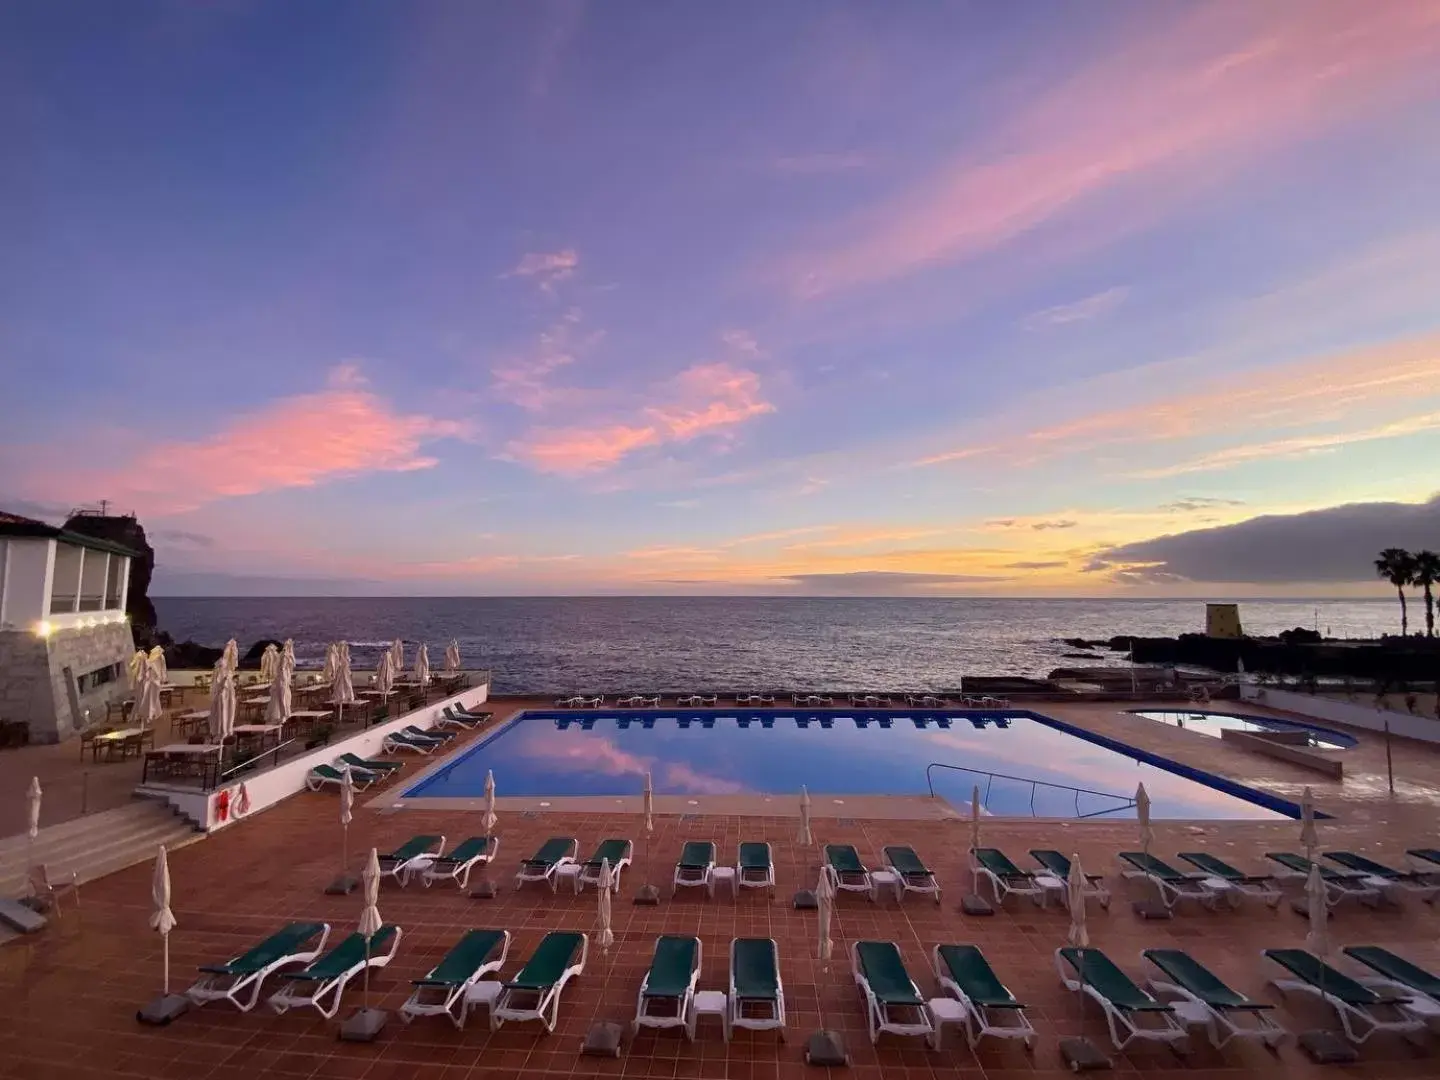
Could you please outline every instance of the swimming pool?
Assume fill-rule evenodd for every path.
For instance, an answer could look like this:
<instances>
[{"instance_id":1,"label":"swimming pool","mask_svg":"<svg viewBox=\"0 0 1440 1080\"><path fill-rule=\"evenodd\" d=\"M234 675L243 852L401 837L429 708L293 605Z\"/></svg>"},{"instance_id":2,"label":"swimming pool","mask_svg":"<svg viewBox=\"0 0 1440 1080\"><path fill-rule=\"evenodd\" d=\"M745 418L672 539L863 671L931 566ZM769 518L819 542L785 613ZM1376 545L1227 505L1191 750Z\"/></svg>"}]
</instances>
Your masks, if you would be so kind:
<instances>
[{"instance_id":1,"label":"swimming pool","mask_svg":"<svg viewBox=\"0 0 1440 1080\"><path fill-rule=\"evenodd\" d=\"M1275 734L1307 737L1303 744L1315 749L1330 750L1346 750L1356 745L1357 741L1353 736L1330 729L1293 721L1264 717L1213 712L1206 710L1132 710L1131 714L1220 739L1222 730L1234 730L1255 734Z\"/></svg>"},{"instance_id":2,"label":"swimming pool","mask_svg":"<svg viewBox=\"0 0 1440 1080\"><path fill-rule=\"evenodd\" d=\"M1130 797L1143 780L1157 818L1268 819L1298 814L1292 803L1130 748L1031 711L994 712L889 710L802 712L784 709L735 710L711 709L682 711L600 710L589 712L527 711L487 738L442 763L405 791L403 799L474 798L482 795L486 770L493 770L501 797L638 795L648 770L657 795L796 794L802 785L824 795L926 794L931 789L957 807L968 806L973 785L981 786L983 808L991 814L1066 818L1135 816Z\"/></svg>"}]
</instances>

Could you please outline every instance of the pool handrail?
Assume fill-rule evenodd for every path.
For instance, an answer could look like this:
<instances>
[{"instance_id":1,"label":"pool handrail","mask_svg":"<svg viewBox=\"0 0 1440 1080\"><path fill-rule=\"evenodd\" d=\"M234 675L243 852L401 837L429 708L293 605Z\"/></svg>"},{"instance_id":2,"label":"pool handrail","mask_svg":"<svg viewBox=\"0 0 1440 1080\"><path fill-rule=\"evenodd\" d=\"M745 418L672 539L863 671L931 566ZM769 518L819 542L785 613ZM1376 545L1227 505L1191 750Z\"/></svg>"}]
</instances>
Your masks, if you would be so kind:
<instances>
[{"instance_id":1,"label":"pool handrail","mask_svg":"<svg viewBox=\"0 0 1440 1080\"><path fill-rule=\"evenodd\" d=\"M1080 819L1110 814L1133 808L1136 804L1133 795L1124 795L1051 782L1028 777L1024 777L938 762L931 762L926 769L926 777L931 797L935 797L932 769L939 768L985 776L988 778L982 806L988 803L991 788L995 778L1031 784L1030 809L1032 817L1036 815L1034 799L1039 786L1075 793L1075 818ZM1105 809L1083 814L1079 812L1079 794L1091 795L1115 800L1118 805Z\"/></svg>"}]
</instances>

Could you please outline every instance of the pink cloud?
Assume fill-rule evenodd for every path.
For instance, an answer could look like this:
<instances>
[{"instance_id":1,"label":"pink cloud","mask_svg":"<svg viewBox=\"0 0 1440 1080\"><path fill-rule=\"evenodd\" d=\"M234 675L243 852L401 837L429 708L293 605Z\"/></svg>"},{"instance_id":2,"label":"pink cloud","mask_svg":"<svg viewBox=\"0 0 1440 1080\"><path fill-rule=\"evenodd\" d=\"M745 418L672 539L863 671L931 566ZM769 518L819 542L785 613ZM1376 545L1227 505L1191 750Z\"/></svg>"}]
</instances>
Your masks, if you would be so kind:
<instances>
[{"instance_id":1,"label":"pink cloud","mask_svg":"<svg viewBox=\"0 0 1440 1080\"><path fill-rule=\"evenodd\" d=\"M610 468L637 450L728 434L747 421L774 411L774 405L763 399L760 378L755 372L721 362L693 365L656 389L657 403L640 408L638 417L589 426L537 430L508 444L511 456L541 471L559 474L578 475Z\"/></svg>"},{"instance_id":2,"label":"pink cloud","mask_svg":"<svg viewBox=\"0 0 1440 1080\"><path fill-rule=\"evenodd\" d=\"M527 352L512 355L491 369L492 380L491 389L498 397L532 411L540 411L571 399L577 391L554 386L550 377L557 371L573 364L597 344L604 335L599 331L588 333L580 329L583 317L579 309L571 308L559 319L541 331L532 349Z\"/></svg>"},{"instance_id":3,"label":"pink cloud","mask_svg":"<svg viewBox=\"0 0 1440 1080\"><path fill-rule=\"evenodd\" d=\"M793 286L807 296L904 276L927 266L977 257L1061 215L1085 200L1138 179L1153 180L1157 199L1184 198L1196 183L1222 176L1255 157L1404 98L1440 64L1440 7L1432 1L1360 5L1346 0L1279 0L1263 4L1209 3L1158 31L1141 35L1054 88L914 189L844 227L844 239L803 256L789 267Z\"/></svg>"},{"instance_id":4,"label":"pink cloud","mask_svg":"<svg viewBox=\"0 0 1440 1080\"><path fill-rule=\"evenodd\" d=\"M556 252L538 252L524 254L516 265L503 276L534 279L547 291L556 283L572 276L578 268L580 260L577 250L567 248Z\"/></svg>"},{"instance_id":5,"label":"pink cloud","mask_svg":"<svg viewBox=\"0 0 1440 1080\"><path fill-rule=\"evenodd\" d=\"M425 415L398 413L376 394L364 388L364 379L353 365L343 365L332 370L329 386L323 391L281 399L225 425L207 439L161 443L140 451L128 464L110 471L79 471L45 477L45 488L85 498L96 492L140 511L163 514L180 513L218 500L295 487L309 487L332 480L372 472L401 472L432 468L438 460L421 452L422 445L432 440L466 435L466 425Z\"/></svg>"}]
</instances>

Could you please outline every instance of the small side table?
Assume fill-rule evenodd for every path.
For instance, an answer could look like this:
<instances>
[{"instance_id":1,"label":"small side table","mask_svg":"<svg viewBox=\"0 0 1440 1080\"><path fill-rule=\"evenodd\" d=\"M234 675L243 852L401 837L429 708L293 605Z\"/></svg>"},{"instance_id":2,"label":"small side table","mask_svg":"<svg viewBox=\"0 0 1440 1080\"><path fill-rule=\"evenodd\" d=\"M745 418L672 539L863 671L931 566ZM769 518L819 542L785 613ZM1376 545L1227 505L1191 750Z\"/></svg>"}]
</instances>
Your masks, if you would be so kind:
<instances>
[{"instance_id":1,"label":"small side table","mask_svg":"<svg viewBox=\"0 0 1440 1080\"><path fill-rule=\"evenodd\" d=\"M495 1029L494 1018L494 1011L496 1002L503 987L502 983L498 981L483 980L472 984L465 993L464 1016L462 1016L462 1025L470 1009L483 1005L486 1009L491 1029Z\"/></svg>"},{"instance_id":2,"label":"small side table","mask_svg":"<svg viewBox=\"0 0 1440 1080\"><path fill-rule=\"evenodd\" d=\"M714 896L717 885L724 884L728 885L733 901L737 898L738 888L736 869L728 866L716 866L711 869L709 889L710 895Z\"/></svg>"},{"instance_id":3,"label":"small side table","mask_svg":"<svg viewBox=\"0 0 1440 1080\"><path fill-rule=\"evenodd\" d=\"M728 994L722 991L697 991L692 1000L692 1010L688 1033L689 1038L693 1041L695 1037L697 1024L700 1017L706 1015L717 1016L721 1018L725 1041L729 1041L731 1034L728 1007Z\"/></svg>"},{"instance_id":4,"label":"small side table","mask_svg":"<svg viewBox=\"0 0 1440 1080\"><path fill-rule=\"evenodd\" d=\"M1218 901L1223 900L1232 908L1237 907L1241 900L1240 893L1233 883L1222 878L1210 876L1202 878L1200 884Z\"/></svg>"},{"instance_id":5,"label":"small side table","mask_svg":"<svg viewBox=\"0 0 1440 1080\"><path fill-rule=\"evenodd\" d=\"M946 1023L959 1025L966 1028L968 1034L968 1018L964 1006L956 999L946 997L930 999L927 1003L927 1008L932 1018L934 1029L930 1038L932 1049L939 1050L941 1046L941 1039L943 1027Z\"/></svg>"},{"instance_id":6,"label":"small side table","mask_svg":"<svg viewBox=\"0 0 1440 1080\"><path fill-rule=\"evenodd\" d=\"M574 891L578 894L580 890L580 878L582 867L580 863L567 863L556 867L554 874L554 886L557 890L562 880L568 879L572 884Z\"/></svg>"},{"instance_id":7,"label":"small side table","mask_svg":"<svg viewBox=\"0 0 1440 1080\"><path fill-rule=\"evenodd\" d=\"M1048 907L1049 901L1053 894L1064 907L1065 897L1066 883L1061 879L1052 875L1041 874L1035 876L1032 880L1041 890L1039 901L1042 908Z\"/></svg>"},{"instance_id":8,"label":"small side table","mask_svg":"<svg viewBox=\"0 0 1440 1080\"><path fill-rule=\"evenodd\" d=\"M902 901L903 893L899 876L887 870L871 871L872 894L870 899L877 900L881 890L888 888L893 894L898 904Z\"/></svg>"}]
</instances>

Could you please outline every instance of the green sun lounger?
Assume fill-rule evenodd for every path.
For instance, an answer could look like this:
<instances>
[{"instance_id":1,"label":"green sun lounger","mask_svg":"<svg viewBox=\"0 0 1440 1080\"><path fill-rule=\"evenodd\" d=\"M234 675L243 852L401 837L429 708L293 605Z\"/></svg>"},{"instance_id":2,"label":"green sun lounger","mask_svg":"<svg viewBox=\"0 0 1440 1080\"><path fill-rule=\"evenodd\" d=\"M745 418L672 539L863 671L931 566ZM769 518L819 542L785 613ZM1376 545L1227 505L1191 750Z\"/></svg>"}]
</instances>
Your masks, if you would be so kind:
<instances>
[{"instance_id":1,"label":"green sun lounger","mask_svg":"<svg viewBox=\"0 0 1440 1080\"><path fill-rule=\"evenodd\" d=\"M713 896L713 881L712 872L715 866L716 845L709 841L691 841L684 844L680 857L676 864L672 881L672 896L682 887L705 887Z\"/></svg>"},{"instance_id":2,"label":"green sun lounger","mask_svg":"<svg viewBox=\"0 0 1440 1080\"><path fill-rule=\"evenodd\" d=\"M911 891L932 896L938 905L941 901L941 891L937 878L910 846L892 845L883 848L886 870L896 877L896 889L898 898L903 899L904 894Z\"/></svg>"},{"instance_id":3,"label":"green sun lounger","mask_svg":"<svg viewBox=\"0 0 1440 1080\"><path fill-rule=\"evenodd\" d=\"M1266 852L1265 857L1281 866L1289 877L1307 878L1312 868L1317 869L1326 888L1327 905L1332 907L1347 898L1353 898L1373 905L1379 899L1379 891L1375 886L1364 881L1365 875L1352 871L1341 871L1319 863L1314 863L1305 856L1289 852Z\"/></svg>"},{"instance_id":4,"label":"green sun lounger","mask_svg":"<svg viewBox=\"0 0 1440 1080\"><path fill-rule=\"evenodd\" d=\"M1028 1047L1033 1047L1036 1033L1024 1011L1025 1007L1001 981L978 946L966 944L942 944L935 947L932 954L934 970L941 987L960 1002L965 1012L965 1025L967 1040L973 1049L981 1038L987 1036L1022 1039Z\"/></svg>"},{"instance_id":5,"label":"green sun lounger","mask_svg":"<svg viewBox=\"0 0 1440 1080\"><path fill-rule=\"evenodd\" d=\"M369 938L368 947L364 934L353 933L301 970L281 973L291 983L269 998L268 1004L279 1014L293 1007L313 1006L327 1019L333 1018L339 1009L343 992L350 979L367 969L386 967L398 949L402 934L399 927L387 924Z\"/></svg>"},{"instance_id":6,"label":"green sun lounger","mask_svg":"<svg viewBox=\"0 0 1440 1080\"><path fill-rule=\"evenodd\" d=\"M783 986L778 967L778 948L774 939L736 938L731 941L729 990L727 1006L729 1026L761 1030L779 1029L783 1040L786 1023Z\"/></svg>"},{"instance_id":7,"label":"green sun lounger","mask_svg":"<svg viewBox=\"0 0 1440 1080\"><path fill-rule=\"evenodd\" d=\"M552 1033L557 1020L560 993L569 980L583 971L588 949L588 937L582 933L554 931L547 934L520 972L504 984L492 1010L492 1024L497 1027L507 1021L538 1020Z\"/></svg>"},{"instance_id":8,"label":"green sun lounger","mask_svg":"<svg viewBox=\"0 0 1440 1080\"><path fill-rule=\"evenodd\" d=\"M242 1011L249 1012L258 1001L262 985L267 976L285 966L313 961L322 953L331 928L328 924L313 922L293 922L247 951L221 964L200 966L201 977L187 992L187 996L198 1005L214 1001L228 1001Z\"/></svg>"},{"instance_id":9,"label":"green sun lounger","mask_svg":"<svg viewBox=\"0 0 1440 1080\"><path fill-rule=\"evenodd\" d=\"M422 729L412 724L401 729L404 733L416 739L428 739L441 742L447 742L457 737L459 733L439 730L435 728L427 729Z\"/></svg>"},{"instance_id":10,"label":"green sun lounger","mask_svg":"<svg viewBox=\"0 0 1440 1080\"><path fill-rule=\"evenodd\" d=\"M907 1036L931 1036L933 1028L924 1000L917 986L909 975L898 947L890 941L856 941L851 948L852 974L867 1004L867 1021L872 1044L885 1032Z\"/></svg>"},{"instance_id":11,"label":"green sun lounger","mask_svg":"<svg viewBox=\"0 0 1440 1080\"><path fill-rule=\"evenodd\" d=\"M773 896L776 884L772 848L768 842L741 842L738 847L737 858L737 878L738 886L744 888L769 888Z\"/></svg>"},{"instance_id":12,"label":"green sun lounger","mask_svg":"<svg viewBox=\"0 0 1440 1080\"><path fill-rule=\"evenodd\" d=\"M622 870L631 865L633 849L633 844L630 840L621 838L609 838L601 841L589 857L581 865L580 873L575 877L575 891L580 892L586 883L598 886L603 864L608 862L611 874L611 887L613 892L619 893Z\"/></svg>"},{"instance_id":13,"label":"green sun lounger","mask_svg":"<svg viewBox=\"0 0 1440 1080\"><path fill-rule=\"evenodd\" d=\"M1044 889L1035 880L1035 875L1018 867L1001 849L990 847L970 849L971 870L977 881L983 879L989 881L997 906L1002 905L1007 897L1012 894L1030 897L1038 903L1042 901Z\"/></svg>"},{"instance_id":14,"label":"green sun lounger","mask_svg":"<svg viewBox=\"0 0 1440 1080\"><path fill-rule=\"evenodd\" d=\"M387 773L402 770L403 762L364 758L348 752L340 755L339 761L354 768L377 772Z\"/></svg>"},{"instance_id":15,"label":"green sun lounger","mask_svg":"<svg viewBox=\"0 0 1440 1080\"><path fill-rule=\"evenodd\" d=\"M874 900L874 886L870 872L861 860L855 847L849 844L829 844L824 847L824 871L830 878L835 889L841 891L863 892Z\"/></svg>"},{"instance_id":16,"label":"green sun lounger","mask_svg":"<svg viewBox=\"0 0 1440 1080\"><path fill-rule=\"evenodd\" d=\"M1067 882L1071 871L1071 859L1060 851L1051 849L1030 849L1029 853L1041 866L1048 875L1063 882ZM1112 899L1103 874L1084 873L1084 896L1096 898L1102 907L1107 909Z\"/></svg>"},{"instance_id":17,"label":"green sun lounger","mask_svg":"<svg viewBox=\"0 0 1440 1080\"><path fill-rule=\"evenodd\" d=\"M343 770L329 764L321 763L312 767L306 778L306 788L311 791L318 791L325 786L341 787L344 781ZM363 791L377 780L377 774L372 770L356 766L351 768L350 778L353 790Z\"/></svg>"},{"instance_id":18,"label":"green sun lounger","mask_svg":"<svg viewBox=\"0 0 1440 1080\"><path fill-rule=\"evenodd\" d=\"M1346 955L1370 968L1393 985L1394 991L1409 990L1440 1004L1440 977L1384 948L1376 946L1347 946L1342 950Z\"/></svg>"},{"instance_id":19,"label":"green sun lounger","mask_svg":"<svg viewBox=\"0 0 1440 1080\"><path fill-rule=\"evenodd\" d=\"M382 879L390 875L402 886L408 884L411 874L422 869L433 859L443 855L446 838L442 835L430 835L426 834L412 837L399 847L388 853L379 853L378 858Z\"/></svg>"},{"instance_id":20,"label":"green sun lounger","mask_svg":"<svg viewBox=\"0 0 1440 1080\"><path fill-rule=\"evenodd\" d=\"M1278 904L1282 894L1275 882L1273 875L1255 875L1247 874L1212 854L1204 852L1179 852L1178 857L1201 872L1226 883L1243 894L1262 898L1272 907Z\"/></svg>"},{"instance_id":21,"label":"green sun lounger","mask_svg":"<svg viewBox=\"0 0 1440 1080\"><path fill-rule=\"evenodd\" d=\"M429 862L423 872L422 881L428 887L438 881L450 880L455 882L460 889L466 889L471 871L477 866L486 865L492 862L498 850L499 843L498 839L486 836L469 837L448 853Z\"/></svg>"},{"instance_id":22,"label":"green sun lounger","mask_svg":"<svg viewBox=\"0 0 1440 1080\"><path fill-rule=\"evenodd\" d=\"M579 842L574 837L551 837L529 858L522 861L515 880L517 886L529 881L544 881L549 883L553 892L556 887L556 872L561 865L574 864Z\"/></svg>"},{"instance_id":23,"label":"green sun lounger","mask_svg":"<svg viewBox=\"0 0 1440 1080\"><path fill-rule=\"evenodd\" d=\"M1274 1006L1250 998L1232 989L1202 964L1183 950L1169 949L1153 949L1142 952L1142 957L1156 966L1170 981L1166 983L1155 981L1152 985L1160 992L1174 993L1201 1006L1205 1010L1210 1041L1218 1049L1236 1037L1256 1039L1273 1048L1284 1037L1286 1032L1267 1014Z\"/></svg>"},{"instance_id":24,"label":"green sun lounger","mask_svg":"<svg viewBox=\"0 0 1440 1080\"><path fill-rule=\"evenodd\" d=\"M1403 1007L1415 997L1414 991L1395 992L1388 986L1383 993L1368 987L1332 967L1304 949L1270 949L1261 954L1295 977L1272 980L1274 986L1283 993L1298 991L1318 997L1335 1009L1347 1037L1357 1044L1362 1043L1377 1032L1392 1032L1409 1036L1424 1030L1428 1021Z\"/></svg>"},{"instance_id":25,"label":"green sun lounger","mask_svg":"<svg viewBox=\"0 0 1440 1080\"><path fill-rule=\"evenodd\" d=\"M1432 848L1407 849L1406 854L1412 861L1419 861L1429 864L1433 867L1440 867L1440 849Z\"/></svg>"},{"instance_id":26,"label":"green sun lounger","mask_svg":"<svg viewBox=\"0 0 1440 1080\"><path fill-rule=\"evenodd\" d=\"M1386 881L1397 887L1425 894L1427 897L1435 893L1437 886L1434 875L1415 871L1401 871L1356 853L1347 851L1324 852L1323 857L1346 869L1373 879Z\"/></svg>"},{"instance_id":27,"label":"green sun lounger","mask_svg":"<svg viewBox=\"0 0 1440 1080\"><path fill-rule=\"evenodd\" d=\"M468 990L480 979L502 967L508 954L511 937L509 931L489 929L472 929L467 931L438 964L423 977L413 981L414 991L400 1010L402 1019L407 1024L419 1016L447 1016L457 1028L463 1028L468 1014Z\"/></svg>"},{"instance_id":28,"label":"green sun lounger","mask_svg":"<svg viewBox=\"0 0 1440 1080\"><path fill-rule=\"evenodd\" d=\"M637 1032L641 1026L660 1028L680 1027L693 1032L692 1004L701 963L701 944L698 938L691 936L661 936L656 941L651 963L641 985L631 1032Z\"/></svg>"},{"instance_id":29,"label":"green sun lounger","mask_svg":"<svg viewBox=\"0 0 1440 1080\"><path fill-rule=\"evenodd\" d=\"M1120 1051L1136 1039L1174 1044L1186 1038L1186 1030L1176 1017L1172 1006L1153 997L1141 988L1099 949L1066 947L1056 950L1056 965L1062 984L1068 989L1082 992L1097 1002L1103 1009L1114 1047Z\"/></svg>"},{"instance_id":30,"label":"green sun lounger","mask_svg":"<svg viewBox=\"0 0 1440 1080\"><path fill-rule=\"evenodd\" d=\"M1126 876L1141 875L1155 885L1160 898L1167 908L1173 908L1180 900L1193 899L1212 909L1220 897L1229 897L1232 891L1227 883L1222 884L1217 880L1198 879L1145 852L1119 852L1119 858L1133 868Z\"/></svg>"}]
</instances>

